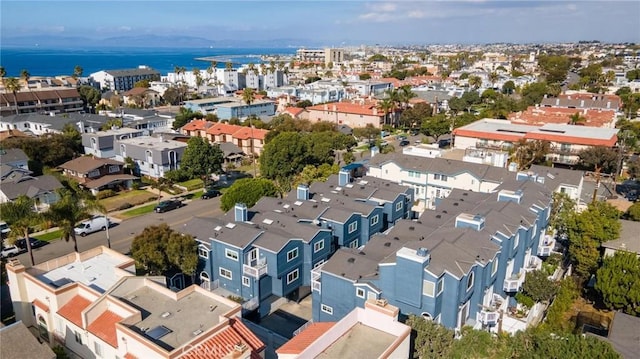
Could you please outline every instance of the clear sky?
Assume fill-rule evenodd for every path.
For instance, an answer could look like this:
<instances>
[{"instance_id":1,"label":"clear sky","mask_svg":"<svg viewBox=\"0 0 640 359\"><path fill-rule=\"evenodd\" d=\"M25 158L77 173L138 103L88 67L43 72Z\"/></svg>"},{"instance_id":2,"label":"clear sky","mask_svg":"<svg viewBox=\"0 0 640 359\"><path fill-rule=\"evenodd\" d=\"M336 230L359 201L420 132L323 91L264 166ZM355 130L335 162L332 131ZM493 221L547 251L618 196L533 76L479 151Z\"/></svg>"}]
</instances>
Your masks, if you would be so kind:
<instances>
[{"instance_id":1,"label":"clear sky","mask_svg":"<svg viewBox=\"0 0 640 359\"><path fill-rule=\"evenodd\" d=\"M239 39L243 40L310 39L330 45L369 43L374 44L483 43L494 42L556 42L586 40L599 40L605 42L640 42L640 0L619 1L538 1L534 2L513 0L493 1L476 0L458 1L335 1L331 0L313 1L306 0L286 1L271 0L255 1L236 0L232 1L166 1L160 0L138 1L100 1L94 0L72 1L31 1L2 0L0 4L2 37L38 35L82 36L92 38L148 34L196 36L214 40Z\"/></svg>"}]
</instances>

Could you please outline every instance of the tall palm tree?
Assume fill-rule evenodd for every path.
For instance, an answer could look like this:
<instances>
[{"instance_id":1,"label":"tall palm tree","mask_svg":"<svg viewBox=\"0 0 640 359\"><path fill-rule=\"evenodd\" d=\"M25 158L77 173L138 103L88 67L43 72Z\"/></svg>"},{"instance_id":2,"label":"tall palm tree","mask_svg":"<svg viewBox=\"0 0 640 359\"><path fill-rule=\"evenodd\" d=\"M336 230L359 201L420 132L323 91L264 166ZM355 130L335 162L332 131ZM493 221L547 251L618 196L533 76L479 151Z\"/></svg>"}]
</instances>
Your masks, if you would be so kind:
<instances>
[{"instance_id":1,"label":"tall palm tree","mask_svg":"<svg viewBox=\"0 0 640 359\"><path fill-rule=\"evenodd\" d=\"M43 215L48 219L57 224L62 232L62 235L66 242L72 240L74 245L74 251L78 253L78 247L76 235L74 229L78 223L90 217L94 212L103 212L104 208L96 201L94 197L78 188L72 186L59 190L60 199L49 207L48 211Z\"/></svg>"},{"instance_id":2,"label":"tall palm tree","mask_svg":"<svg viewBox=\"0 0 640 359\"><path fill-rule=\"evenodd\" d=\"M30 241L28 240L30 227L40 224L43 220L41 214L34 211L35 207L35 201L25 195L21 195L15 200L11 202L7 202L0 205L0 209L1 217L12 229L9 236L10 243L15 241L19 236L24 237L27 249L32 266L35 265L33 254Z\"/></svg>"},{"instance_id":3,"label":"tall palm tree","mask_svg":"<svg viewBox=\"0 0 640 359\"><path fill-rule=\"evenodd\" d=\"M393 114L393 125L396 126L398 121L397 120L398 115L397 110L403 102L401 92L396 89L392 89L386 91L387 98L391 101L393 105L391 109L391 111Z\"/></svg>"},{"instance_id":4,"label":"tall palm tree","mask_svg":"<svg viewBox=\"0 0 640 359\"><path fill-rule=\"evenodd\" d=\"M468 81L469 85L475 89L478 89L482 84L482 79L478 76L470 76L468 79Z\"/></svg>"},{"instance_id":5,"label":"tall palm tree","mask_svg":"<svg viewBox=\"0 0 640 359\"><path fill-rule=\"evenodd\" d=\"M386 126L389 115L395 108L395 104L391 98L387 97L378 102L378 108L384 112L385 120L384 118L384 123Z\"/></svg>"},{"instance_id":6,"label":"tall palm tree","mask_svg":"<svg viewBox=\"0 0 640 359\"><path fill-rule=\"evenodd\" d=\"M17 101L17 93L20 91L22 86L18 78L13 77L9 77L9 78L3 80L4 85L6 90L11 92L14 96L15 108L16 114L19 114L19 111Z\"/></svg>"},{"instance_id":7,"label":"tall palm tree","mask_svg":"<svg viewBox=\"0 0 640 359\"><path fill-rule=\"evenodd\" d=\"M229 61L225 63L225 68L227 71L231 71L233 68L233 63Z\"/></svg>"},{"instance_id":8,"label":"tall palm tree","mask_svg":"<svg viewBox=\"0 0 640 359\"><path fill-rule=\"evenodd\" d=\"M176 75L176 82L179 82L179 76L181 72L181 67L177 66L174 67L174 72Z\"/></svg>"},{"instance_id":9,"label":"tall palm tree","mask_svg":"<svg viewBox=\"0 0 640 359\"><path fill-rule=\"evenodd\" d=\"M6 75L6 68L5 70L4 66L0 66L0 83L4 84L4 79Z\"/></svg>"},{"instance_id":10,"label":"tall palm tree","mask_svg":"<svg viewBox=\"0 0 640 359\"><path fill-rule=\"evenodd\" d=\"M579 113L581 112L577 112L569 116L570 121L569 124L572 125L576 125L580 123L582 123L586 121L586 118Z\"/></svg>"},{"instance_id":11,"label":"tall palm tree","mask_svg":"<svg viewBox=\"0 0 640 359\"><path fill-rule=\"evenodd\" d=\"M409 105L410 100L413 98L417 97L417 96L412 90L410 85L405 85L401 87L400 86L399 97L403 104L403 108L406 109Z\"/></svg>"},{"instance_id":12,"label":"tall palm tree","mask_svg":"<svg viewBox=\"0 0 640 359\"><path fill-rule=\"evenodd\" d=\"M72 77L75 79L82 76L83 72L83 68L81 66L77 65L74 68L74 73Z\"/></svg>"},{"instance_id":13,"label":"tall palm tree","mask_svg":"<svg viewBox=\"0 0 640 359\"><path fill-rule=\"evenodd\" d=\"M25 84L25 85L28 89L29 85L28 82L30 78L31 77L29 72L25 69L22 69L21 72L20 76L23 80Z\"/></svg>"},{"instance_id":14,"label":"tall palm tree","mask_svg":"<svg viewBox=\"0 0 640 359\"><path fill-rule=\"evenodd\" d=\"M499 77L497 73L498 72L491 72L488 76L489 81L492 83L492 87L495 87L495 84Z\"/></svg>"}]
</instances>

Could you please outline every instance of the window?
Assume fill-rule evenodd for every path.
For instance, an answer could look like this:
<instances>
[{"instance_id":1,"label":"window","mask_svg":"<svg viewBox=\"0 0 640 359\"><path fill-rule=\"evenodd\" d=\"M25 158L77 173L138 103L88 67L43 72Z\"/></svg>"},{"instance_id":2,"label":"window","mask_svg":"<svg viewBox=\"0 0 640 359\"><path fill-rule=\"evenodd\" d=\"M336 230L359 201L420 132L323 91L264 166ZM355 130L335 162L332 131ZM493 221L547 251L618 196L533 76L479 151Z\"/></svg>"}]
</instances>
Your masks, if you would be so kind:
<instances>
[{"instance_id":1,"label":"window","mask_svg":"<svg viewBox=\"0 0 640 359\"><path fill-rule=\"evenodd\" d=\"M443 291L444 287L444 279L439 279L436 285L436 295L440 295Z\"/></svg>"},{"instance_id":2,"label":"window","mask_svg":"<svg viewBox=\"0 0 640 359\"><path fill-rule=\"evenodd\" d=\"M397 204L396 202L396 211L401 211L403 207L403 203L402 202L398 202Z\"/></svg>"},{"instance_id":3,"label":"window","mask_svg":"<svg viewBox=\"0 0 640 359\"><path fill-rule=\"evenodd\" d=\"M315 243L314 244L314 253L316 253L324 249L324 239L323 239L319 241Z\"/></svg>"},{"instance_id":4,"label":"window","mask_svg":"<svg viewBox=\"0 0 640 359\"><path fill-rule=\"evenodd\" d=\"M76 342L82 345L82 338L81 333L77 332L79 331L74 331L74 335L75 339Z\"/></svg>"},{"instance_id":5,"label":"window","mask_svg":"<svg viewBox=\"0 0 640 359\"><path fill-rule=\"evenodd\" d=\"M517 249L519 242L519 233L516 233L516 235L514 241L514 249Z\"/></svg>"},{"instance_id":6,"label":"window","mask_svg":"<svg viewBox=\"0 0 640 359\"><path fill-rule=\"evenodd\" d=\"M324 304L321 304L321 311L331 315L333 315L333 308Z\"/></svg>"},{"instance_id":7,"label":"window","mask_svg":"<svg viewBox=\"0 0 640 359\"><path fill-rule=\"evenodd\" d=\"M441 190L440 189L436 189L435 197L437 198L441 198L442 196L441 194Z\"/></svg>"},{"instance_id":8,"label":"window","mask_svg":"<svg viewBox=\"0 0 640 359\"><path fill-rule=\"evenodd\" d=\"M248 287L250 286L250 278L246 276L242 276L242 285Z\"/></svg>"},{"instance_id":9,"label":"window","mask_svg":"<svg viewBox=\"0 0 640 359\"><path fill-rule=\"evenodd\" d=\"M227 249L225 249L225 257L231 259L235 261L238 261L238 252L233 250Z\"/></svg>"},{"instance_id":10,"label":"window","mask_svg":"<svg viewBox=\"0 0 640 359\"><path fill-rule=\"evenodd\" d=\"M360 298L365 298L365 290L362 288L356 288L356 296Z\"/></svg>"},{"instance_id":11,"label":"window","mask_svg":"<svg viewBox=\"0 0 640 359\"><path fill-rule=\"evenodd\" d=\"M94 353L99 357L101 357L103 355L102 351L102 347L99 342L95 341L94 342Z\"/></svg>"},{"instance_id":12,"label":"window","mask_svg":"<svg viewBox=\"0 0 640 359\"><path fill-rule=\"evenodd\" d=\"M468 290L473 287L474 281L474 272L470 272L468 276L467 286L467 290Z\"/></svg>"},{"instance_id":13,"label":"window","mask_svg":"<svg viewBox=\"0 0 640 359\"><path fill-rule=\"evenodd\" d=\"M413 171L409 171L408 174L409 177L413 177L418 178L420 177L420 172Z\"/></svg>"},{"instance_id":14,"label":"window","mask_svg":"<svg viewBox=\"0 0 640 359\"><path fill-rule=\"evenodd\" d=\"M497 272L498 266L498 258L496 257L493 262L492 265L492 277Z\"/></svg>"},{"instance_id":15,"label":"window","mask_svg":"<svg viewBox=\"0 0 640 359\"><path fill-rule=\"evenodd\" d=\"M120 171L120 167L117 165L110 165L108 170L110 174L111 173L116 173Z\"/></svg>"},{"instance_id":16,"label":"window","mask_svg":"<svg viewBox=\"0 0 640 359\"><path fill-rule=\"evenodd\" d=\"M349 234L355 232L357 229L357 222L353 222L348 225L348 232Z\"/></svg>"},{"instance_id":17,"label":"window","mask_svg":"<svg viewBox=\"0 0 640 359\"><path fill-rule=\"evenodd\" d=\"M371 226L377 225L379 222L379 215L375 215L375 216L371 218Z\"/></svg>"},{"instance_id":18,"label":"window","mask_svg":"<svg viewBox=\"0 0 640 359\"><path fill-rule=\"evenodd\" d=\"M349 244L350 249L351 248L357 248L358 246L358 241L357 239L353 241Z\"/></svg>"},{"instance_id":19,"label":"window","mask_svg":"<svg viewBox=\"0 0 640 359\"><path fill-rule=\"evenodd\" d=\"M434 295L435 283L431 281L425 280L423 280L423 287L422 291L423 295L425 295L430 297L434 297Z\"/></svg>"},{"instance_id":20,"label":"window","mask_svg":"<svg viewBox=\"0 0 640 359\"><path fill-rule=\"evenodd\" d=\"M287 274L287 284L289 284L293 282L299 278L299 271L300 270L296 269L291 272Z\"/></svg>"},{"instance_id":21,"label":"window","mask_svg":"<svg viewBox=\"0 0 640 359\"><path fill-rule=\"evenodd\" d=\"M198 248L198 253L199 257L206 259L210 258L209 257L209 250L204 246L200 245Z\"/></svg>"},{"instance_id":22,"label":"window","mask_svg":"<svg viewBox=\"0 0 640 359\"><path fill-rule=\"evenodd\" d=\"M232 273L231 271L221 267L220 269L219 267L219 274L220 276L229 280L232 280Z\"/></svg>"},{"instance_id":23,"label":"window","mask_svg":"<svg viewBox=\"0 0 640 359\"><path fill-rule=\"evenodd\" d=\"M445 182L447 181L447 177L446 175L438 174L434 174L434 178L435 180L439 180Z\"/></svg>"},{"instance_id":24,"label":"window","mask_svg":"<svg viewBox=\"0 0 640 359\"><path fill-rule=\"evenodd\" d=\"M295 248L287 252L287 262L289 262L298 257L298 248Z\"/></svg>"}]
</instances>

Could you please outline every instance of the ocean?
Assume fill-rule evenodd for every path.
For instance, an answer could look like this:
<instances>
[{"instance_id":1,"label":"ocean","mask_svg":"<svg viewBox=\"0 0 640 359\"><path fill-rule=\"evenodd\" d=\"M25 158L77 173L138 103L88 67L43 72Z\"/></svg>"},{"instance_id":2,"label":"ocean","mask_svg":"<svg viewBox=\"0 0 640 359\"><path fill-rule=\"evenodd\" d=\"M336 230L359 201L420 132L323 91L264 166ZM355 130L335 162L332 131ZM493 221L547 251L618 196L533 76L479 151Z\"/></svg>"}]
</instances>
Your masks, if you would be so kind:
<instances>
[{"instance_id":1,"label":"ocean","mask_svg":"<svg viewBox=\"0 0 640 359\"><path fill-rule=\"evenodd\" d=\"M4 67L7 73L6 77L19 77L22 69L26 69L32 77L38 76L72 75L76 65L83 67L83 76L105 69L120 69L135 68L142 64L158 70L164 76L168 73L173 71L176 66L184 67L189 71L196 67L204 71L211 64L206 61L199 61L195 58L216 56L219 68L224 68L226 61L234 62L234 67L251 62L259 65L262 61L260 55L272 55L290 56L295 54L296 48L181 48L177 49L163 48L127 48L105 49L63 49L41 48L1 48L0 53L0 65Z\"/></svg>"}]
</instances>

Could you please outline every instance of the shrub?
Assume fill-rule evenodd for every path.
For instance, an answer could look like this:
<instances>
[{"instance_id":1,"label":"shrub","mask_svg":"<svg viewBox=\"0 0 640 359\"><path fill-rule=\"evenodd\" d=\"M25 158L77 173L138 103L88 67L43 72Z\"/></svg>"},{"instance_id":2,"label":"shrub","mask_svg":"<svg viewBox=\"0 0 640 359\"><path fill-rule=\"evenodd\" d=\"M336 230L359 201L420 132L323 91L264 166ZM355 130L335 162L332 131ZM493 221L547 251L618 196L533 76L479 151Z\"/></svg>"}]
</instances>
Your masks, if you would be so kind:
<instances>
[{"instance_id":1,"label":"shrub","mask_svg":"<svg viewBox=\"0 0 640 359\"><path fill-rule=\"evenodd\" d=\"M114 190L108 189L107 190L99 191L97 195L96 194L96 199L102 199L112 197L116 195L116 193Z\"/></svg>"},{"instance_id":2,"label":"shrub","mask_svg":"<svg viewBox=\"0 0 640 359\"><path fill-rule=\"evenodd\" d=\"M522 305L528 308L532 308L535 303L533 299L527 295L522 292L518 292L515 296L516 301Z\"/></svg>"},{"instance_id":3,"label":"shrub","mask_svg":"<svg viewBox=\"0 0 640 359\"><path fill-rule=\"evenodd\" d=\"M118 206L117 210L123 210L133 207L133 205L132 204L127 202L128 203L124 203L119 206Z\"/></svg>"},{"instance_id":4,"label":"shrub","mask_svg":"<svg viewBox=\"0 0 640 359\"><path fill-rule=\"evenodd\" d=\"M242 304L244 301L244 299L240 296L231 295L227 297L227 298L235 302Z\"/></svg>"}]
</instances>

